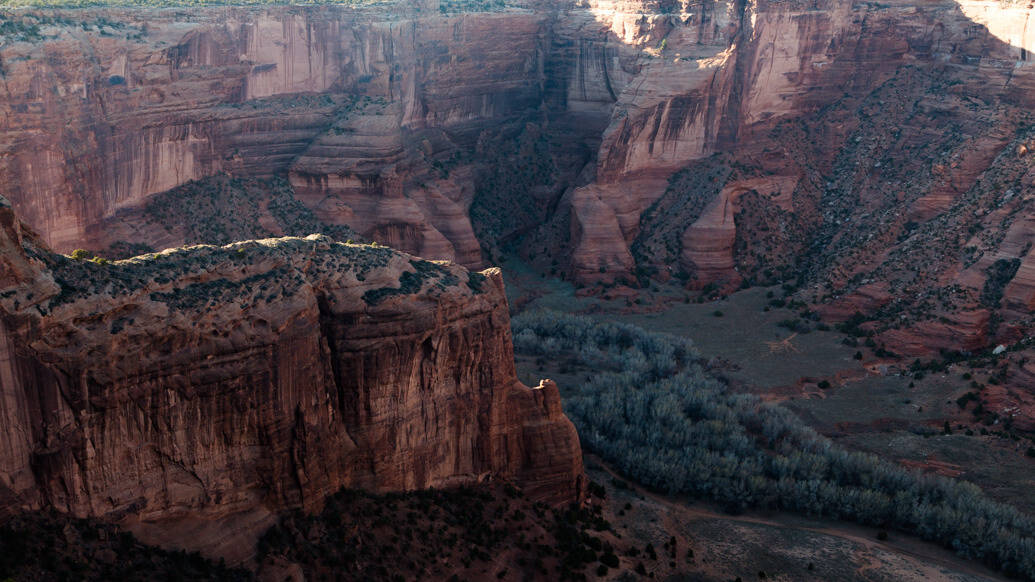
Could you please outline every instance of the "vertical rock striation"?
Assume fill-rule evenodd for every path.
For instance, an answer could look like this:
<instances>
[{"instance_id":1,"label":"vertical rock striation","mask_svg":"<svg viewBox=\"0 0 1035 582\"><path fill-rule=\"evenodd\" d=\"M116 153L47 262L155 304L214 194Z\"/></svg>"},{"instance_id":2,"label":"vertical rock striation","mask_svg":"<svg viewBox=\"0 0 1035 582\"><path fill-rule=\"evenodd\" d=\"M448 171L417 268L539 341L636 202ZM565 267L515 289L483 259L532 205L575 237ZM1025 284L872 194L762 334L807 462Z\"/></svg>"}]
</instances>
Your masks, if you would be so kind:
<instances>
[{"instance_id":1,"label":"vertical rock striation","mask_svg":"<svg viewBox=\"0 0 1035 582\"><path fill-rule=\"evenodd\" d=\"M575 428L562 413L556 385L529 388L516 381L505 298L500 271L470 272L452 264L427 262L387 248L338 243L322 236L244 242L222 247L195 247L106 264L76 261L44 251L3 207L0 333L0 479L5 507L51 507L74 515L123 520L147 540L200 549L238 561L248 559L256 535L279 508L312 508L341 487L396 491L510 479L539 499L558 504L579 498L582 486L581 454Z\"/></svg>"},{"instance_id":2,"label":"vertical rock striation","mask_svg":"<svg viewBox=\"0 0 1035 582\"><path fill-rule=\"evenodd\" d=\"M1030 236L1033 90L1035 86L1033 7L1004 0L864 1L734 0L545 2L517 0L503 7L446 15L447 6L401 1L385 7L212 7L193 12L101 9L17 14L28 31L10 28L0 49L0 183L23 218L57 250L100 249L113 243L168 244L171 238L151 223L132 228L135 214L157 195L187 182L229 173L237 178L276 175L317 220L416 254L478 268L501 247L516 242L527 258L585 284L680 277L693 289L719 289L800 279L811 291L803 297L839 319L865 309L892 323L896 343L960 350L1018 338L1032 330L1032 251L1019 242ZM1008 282L995 264L1016 259L1022 263ZM986 286L1004 290L999 302L982 303ZM939 317L951 321L934 332Z\"/></svg>"}]
</instances>

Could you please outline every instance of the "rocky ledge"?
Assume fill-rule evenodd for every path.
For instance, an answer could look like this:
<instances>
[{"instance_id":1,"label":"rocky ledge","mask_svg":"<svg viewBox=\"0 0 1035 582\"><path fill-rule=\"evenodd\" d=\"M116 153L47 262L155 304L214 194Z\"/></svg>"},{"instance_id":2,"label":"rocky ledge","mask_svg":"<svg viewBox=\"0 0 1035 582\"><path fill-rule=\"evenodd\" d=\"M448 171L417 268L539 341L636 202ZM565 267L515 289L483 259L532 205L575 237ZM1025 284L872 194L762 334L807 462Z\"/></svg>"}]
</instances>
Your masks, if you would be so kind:
<instances>
[{"instance_id":1,"label":"rocky ledge","mask_svg":"<svg viewBox=\"0 0 1035 582\"><path fill-rule=\"evenodd\" d=\"M0 206L0 509L51 507L73 515L119 520L147 541L195 549L236 562L250 559L256 535L284 508L314 509L341 486L378 491L412 490L502 479L516 483L533 497L558 504L581 494L583 472L577 433L562 411L557 387L549 381L530 389L516 379L505 296L499 270L476 273L450 263L430 262L384 247L343 243L318 235L174 249L115 262L79 260L48 252L5 204Z\"/></svg>"}]
</instances>

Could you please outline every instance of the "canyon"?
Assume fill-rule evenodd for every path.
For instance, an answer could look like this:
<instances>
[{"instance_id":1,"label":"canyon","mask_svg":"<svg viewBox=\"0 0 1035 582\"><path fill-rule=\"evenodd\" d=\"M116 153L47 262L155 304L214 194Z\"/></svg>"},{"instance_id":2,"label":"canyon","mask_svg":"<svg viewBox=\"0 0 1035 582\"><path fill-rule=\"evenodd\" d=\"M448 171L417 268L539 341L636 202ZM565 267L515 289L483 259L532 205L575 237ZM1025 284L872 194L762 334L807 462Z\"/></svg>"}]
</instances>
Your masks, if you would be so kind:
<instances>
[{"instance_id":1,"label":"canyon","mask_svg":"<svg viewBox=\"0 0 1035 582\"><path fill-rule=\"evenodd\" d=\"M574 284L577 298L624 299L627 312L649 319L675 303L708 302L753 287L779 288L795 319L833 325L866 343L866 375L905 377L914 358L969 357L1010 345L1010 368L988 375L987 405L1027 432L1034 426L1030 337L1035 326L1035 72L1030 4L1004 0L862 1L804 0L518 0L507 2L410 0L305 6L105 7L2 10L0 48L0 510L44 509L117 523L150 544L196 550L252 567L257 539L289 511L317 512L341 488L391 492L503 482L517 484L531 500L558 506L586 496L579 436L563 413L558 385L524 386L516 376L501 262L514 259L533 272L529 303L558 277ZM774 291L753 290L768 313Z\"/></svg>"},{"instance_id":2,"label":"canyon","mask_svg":"<svg viewBox=\"0 0 1035 582\"><path fill-rule=\"evenodd\" d=\"M329 231L336 237L375 240L414 254L480 268L515 250L539 268L593 287L676 281L693 290L729 292L745 286L794 281L803 300L834 321L862 312L888 347L910 356L1019 341L1031 330L1035 290L1031 252L1032 44L1027 4L970 0L883 3L776 1L592 2L456 6L433 2L343 6L139 10L112 8L14 12L20 23L5 32L0 120L0 183L22 218L59 252L79 247L129 256L127 250ZM217 190L227 178L278 180L278 187L245 188L238 198L254 206L251 237L233 236L234 212L217 206L207 215L182 199L184 190ZM223 226L201 234L181 223L184 215ZM271 189L299 208L288 218Z\"/></svg>"},{"instance_id":3,"label":"canyon","mask_svg":"<svg viewBox=\"0 0 1035 582\"><path fill-rule=\"evenodd\" d=\"M384 247L338 243L322 235L243 242L223 247L199 246L110 263L72 259L47 251L5 203L0 209L0 432L0 507L5 511L50 508L68 515L117 521L147 542L195 550L239 564L252 558L257 537L286 509L318 510L326 497L344 487L386 492L504 481L520 486L531 499L558 505L579 499L584 487L578 435L562 411L557 386L548 380L532 389L517 382L500 271L470 272L454 264L431 263Z\"/></svg>"}]
</instances>

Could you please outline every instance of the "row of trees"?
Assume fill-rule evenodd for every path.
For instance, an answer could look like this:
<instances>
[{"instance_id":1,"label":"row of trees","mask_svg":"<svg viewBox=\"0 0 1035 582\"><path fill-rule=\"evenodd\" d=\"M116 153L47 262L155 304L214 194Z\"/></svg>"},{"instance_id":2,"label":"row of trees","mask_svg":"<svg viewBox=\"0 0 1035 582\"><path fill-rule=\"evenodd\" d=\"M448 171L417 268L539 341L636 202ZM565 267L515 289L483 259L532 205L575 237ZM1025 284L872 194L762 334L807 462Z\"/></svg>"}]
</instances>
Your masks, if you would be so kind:
<instances>
[{"instance_id":1,"label":"row of trees","mask_svg":"<svg viewBox=\"0 0 1035 582\"><path fill-rule=\"evenodd\" d=\"M715 500L733 512L750 507L780 509L901 530L947 546L966 558L978 559L1009 574L1035 580L1035 522L1012 507L990 500L972 483L911 471L873 455L846 450L813 431L788 409L762 401L753 395L733 393L703 368L690 340L646 331L637 327L553 312L531 312L513 318L515 348L522 353L555 358L572 358L597 372L565 400L566 411L579 429L583 443L629 476L649 486L672 493L685 493Z\"/></svg>"}]
</instances>

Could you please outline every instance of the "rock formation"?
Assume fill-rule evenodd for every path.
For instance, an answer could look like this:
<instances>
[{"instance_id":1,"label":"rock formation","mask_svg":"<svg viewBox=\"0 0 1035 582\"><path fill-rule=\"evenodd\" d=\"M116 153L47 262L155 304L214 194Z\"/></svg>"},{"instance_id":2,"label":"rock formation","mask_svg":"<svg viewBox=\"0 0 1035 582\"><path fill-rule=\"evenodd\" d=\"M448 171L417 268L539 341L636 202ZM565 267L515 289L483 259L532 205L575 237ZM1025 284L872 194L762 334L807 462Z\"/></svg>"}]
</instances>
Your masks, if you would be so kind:
<instances>
[{"instance_id":1,"label":"rock formation","mask_svg":"<svg viewBox=\"0 0 1035 582\"><path fill-rule=\"evenodd\" d=\"M556 385L549 381L531 389L516 381L506 304L500 271L470 272L454 264L429 262L385 247L339 243L321 235L174 249L117 262L77 260L48 252L6 205L0 211L0 494L4 509L51 507L70 514L120 520L149 542L169 543L237 561L248 559L256 536L283 507L313 508L342 486L392 492L500 479L513 480L535 498L558 504L578 498L582 487L581 453L575 429L563 414Z\"/></svg>"},{"instance_id":2,"label":"rock formation","mask_svg":"<svg viewBox=\"0 0 1035 582\"><path fill-rule=\"evenodd\" d=\"M18 13L0 51L0 182L23 218L58 250L197 241L182 232L169 233L132 218L154 198L186 183L219 175L284 179L315 221L431 258L451 259L473 268L509 244L539 265L590 285L678 278L694 289L734 290L738 285L799 281L803 299L835 318L866 310L889 341L923 350L966 349L1021 337L1030 331L1033 290L1030 239L1033 76L1031 8L1016 2L964 0L866 2L741 0L516 2L466 5L404 1L385 7L209 8L193 12L111 9ZM270 218L270 234L295 234ZM874 305L869 296L878 286L888 301ZM1017 270L995 267L1017 259Z\"/></svg>"},{"instance_id":3,"label":"rock formation","mask_svg":"<svg viewBox=\"0 0 1035 582\"><path fill-rule=\"evenodd\" d=\"M735 289L738 285L791 281L804 288L800 296L836 320L861 311L877 320L879 339L901 354L928 354L939 349L977 350L993 341L1015 341L1031 331L1029 273L1032 206L1029 115L1035 70L1028 59L1035 40L1023 26L1033 11L1028 5L963 1L883 4L812 2L710 3L685 10L680 21L660 13L629 23L628 5L601 6L594 12L616 38L652 55L627 85L620 86L597 159L596 179L572 196L574 274L587 281L639 278L681 276L693 288ZM651 181L677 171L667 184Z\"/></svg>"},{"instance_id":4,"label":"rock formation","mask_svg":"<svg viewBox=\"0 0 1035 582\"><path fill-rule=\"evenodd\" d=\"M683 7L678 19L664 9L649 13L630 4L595 4L590 8L609 40L624 39L620 51L640 50L636 74L610 78L615 101L597 157L594 180L571 195L571 262L574 275L585 282L680 277L692 288L736 289L738 285L790 281L802 288L801 297L832 319L846 319L859 310L876 320L879 339L901 354L929 354L939 349L971 350L1019 339L1032 330L1029 274L1032 205L1030 112L1035 69L1029 59L1035 40L1024 26L1033 10L1025 4L958 1L919 5L907 1L882 4L815 2L701 3Z\"/></svg>"}]
</instances>

